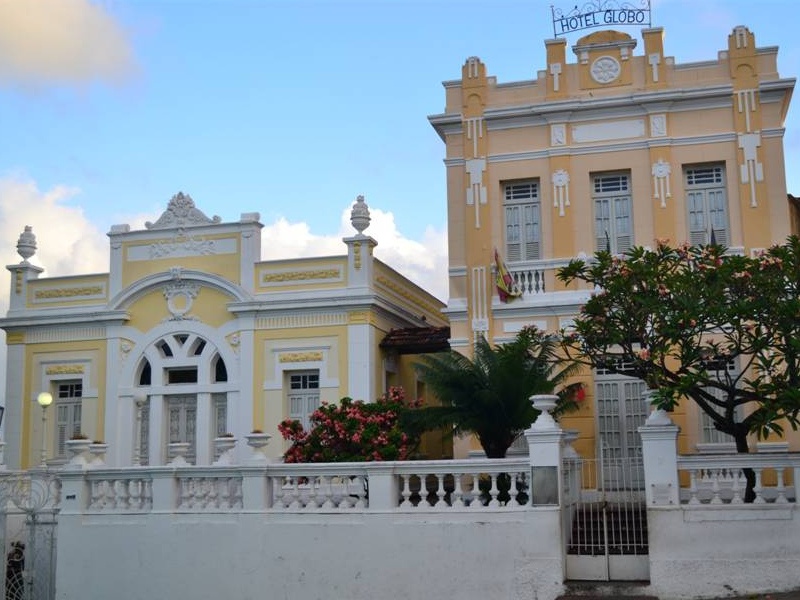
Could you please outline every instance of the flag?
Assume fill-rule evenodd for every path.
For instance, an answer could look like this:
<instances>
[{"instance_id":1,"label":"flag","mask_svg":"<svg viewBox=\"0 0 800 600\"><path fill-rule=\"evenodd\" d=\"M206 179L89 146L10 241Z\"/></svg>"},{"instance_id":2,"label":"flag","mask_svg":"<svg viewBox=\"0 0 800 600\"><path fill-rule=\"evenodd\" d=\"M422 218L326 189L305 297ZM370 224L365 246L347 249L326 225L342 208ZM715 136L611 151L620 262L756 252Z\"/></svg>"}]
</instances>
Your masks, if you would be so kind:
<instances>
[{"instance_id":1,"label":"flag","mask_svg":"<svg viewBox=\"0 0 800 600\"><path fill-rule=\"evenodd\" d=\"M716 236L715 237L715 232L712 225L710 229L710 239L709 244L715 246L717 245Z\"/></svg>"},{"instance_id":2,"label":"flag","mask_svg":"<svg viewBox=\"0 0 800 600\"><path fill-rule=\"evenodd\" d=\"M513 278L504 262L500 258L496 247L494 251L494 256L496 271L496 285L499 298L502 302L507 303L512 301L517 298L521 297L522 294L515 284Z\"/></svg>"},{"instance_id":3,"label":"flag","mask_svg":"<svg viewBox=\"0 0 800 600\"><path fill-rule=\"evenodd\" d=\"M606 245L606 252L611 253L611 244L609 235L608 230L605 231Z\"/></svg>"}]
</instances>

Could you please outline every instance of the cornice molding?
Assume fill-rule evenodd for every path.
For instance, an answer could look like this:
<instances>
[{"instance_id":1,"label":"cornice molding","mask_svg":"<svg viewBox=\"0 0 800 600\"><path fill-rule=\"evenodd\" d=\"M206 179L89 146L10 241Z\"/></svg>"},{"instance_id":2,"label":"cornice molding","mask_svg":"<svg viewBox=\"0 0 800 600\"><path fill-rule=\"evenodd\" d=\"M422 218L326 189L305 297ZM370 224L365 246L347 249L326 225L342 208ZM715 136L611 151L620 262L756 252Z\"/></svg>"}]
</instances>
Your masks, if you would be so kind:
<instances>
[{"instance_id":1,"label":"cornice molding","mask_svg":"<svg viewBox=\"0 0 800 600\"><path fill-rule=\"evenodd\" d=\"M245 301L251 299L251 295L238 285L216 274L190 269L181 269L177 270L166 271L145 276L119 292L108 304L111 309L122 309L129 306L143 294L153 289L177 280L199 283L208 287L214 288L233 297L236 301Z\"/></svg>"},{"instance_id":2,"label":"cornice molding","mask_svg":"<svg viewBox=\"0 0 800 600\"><path fill-rule=\"evenodd\" d=\"M19 314L10 314L5 318L0 319L0 329L54 327L69 325L96 325L100 323L107 325L123 324L131 318L127 311L113 310L99 312L95 309L91 311L71 312L59 311L40 314L44 311L29 311Z\"/></svg>"}]
</instances>

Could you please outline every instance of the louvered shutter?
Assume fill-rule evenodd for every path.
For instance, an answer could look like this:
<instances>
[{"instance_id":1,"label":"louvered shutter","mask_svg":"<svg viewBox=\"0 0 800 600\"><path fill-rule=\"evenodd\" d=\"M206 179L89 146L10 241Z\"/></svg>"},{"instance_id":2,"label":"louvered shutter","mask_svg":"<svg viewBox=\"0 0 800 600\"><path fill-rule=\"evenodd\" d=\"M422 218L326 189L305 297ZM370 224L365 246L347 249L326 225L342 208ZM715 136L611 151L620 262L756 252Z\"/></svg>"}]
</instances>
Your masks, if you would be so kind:
<instances>
[{"instance_id":1,"label":"louvered shutter","mask_svg":"<svg viewBox=\"0 0 800 600\"><path fill-rule=\"evenodd\" d=\"M521 206L517 205L514 205L505 207L506 219L506 260L513 262L522 260L522 245L520 232L521 210Z\"/></svg>"},{"instance_id":2,"label":"louvered shutter","mask_svg":"<svg viewBox=\"0 0 800 600\"><path fill-rule=\"evenodd\" d=\"M703 191L689 191L686 195L687 206L689 213L689 242L693 245L707 244L707 235L708 231L706 227L705 212L705 201Z\"/></svg>"},{"instance_id":3,"label":"louvered shutter","mask_svg":"<svg viewBox=\"0 0 800 600\"><path fill-rule=\"evenodd\" d=\"M524 260L536 260L540 258L539 246L540 208L538 203L523 205L524 227Z\"/></svg>"},{"instance_id":4,"label":"louvered shutter","mask_svg":"<svg viewBox=\"0 0 800 600\"><path fill-rule=\"evenodd\" d=\"M523 182L506 184L504 188L505 228L505 260L512 262L540 259L540 206L538 192L538 181Z\"/></svg>"},{"instance_id":5,"label":"louvered shutter","mask_svg":"<svg viewBox=\"0 0 800 600\"><path fill-rule=\"evenodd\" d=\"M710 224L713 229L716 243L724 246L728 246L728 236L726 206L727 202L725 197L724 190L709 190L707 198L708 199L709 215Z\"/></svg>"},{"instance_id":6,"label":"louvered shutter","mask_svg":"<svg viewBox=\"0 0 800 600\"><path fill-rule=\"evenodd\" d=\"M600 198L595 200L595 225L596 251L614 250L610 249L606 246L609 245L612 233L610 214L610 202L608 198Z\"/></svg>"},{"instance_id":7,"label":"louvered shutter","mask_svg":"<svg viewBox=\"0 0 800 600\"><path fill-rule=\"evenodd\" d=\"M57 405L57 418L56 427L57 433L56 440L57 438L56 456L65 456L65 442L71 436L68 432L69 426L69 407L66 405Z\"/></svg>"},{"instance_id":8,"label":"louvered shutter","mask_svg":"<svg viewBox=\"0 0 800 600\"><path fill-rule=\"evenodd\" d=\"M614 228L616 247L614 252L619 254L627 252L633 244L633 238L630 200L630 196L614 198Z\"/></svg>"}]
</instances>

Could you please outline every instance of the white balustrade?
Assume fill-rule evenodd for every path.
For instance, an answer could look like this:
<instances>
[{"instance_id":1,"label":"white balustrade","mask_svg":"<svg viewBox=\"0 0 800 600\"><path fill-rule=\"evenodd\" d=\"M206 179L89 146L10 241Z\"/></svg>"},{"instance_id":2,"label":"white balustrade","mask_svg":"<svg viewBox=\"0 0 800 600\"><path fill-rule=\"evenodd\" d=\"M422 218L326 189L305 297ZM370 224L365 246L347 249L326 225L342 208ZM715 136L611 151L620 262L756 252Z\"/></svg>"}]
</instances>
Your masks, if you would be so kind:
<instances>
[{"instance_id":1,"label":"white balustrade","mask_svg":"<svg viewBox=\"0 0 800 600\"><path fill-rule=\"evenodd\" d=\"M178 488L177 510L182 511L224 511L242 508L242 479L240 474L228 468L217 470L206 468L198 469L182 469L177 472Z\"/></svg>"},{"instance_id":2,"label":"white balustrade","mask_svg":"<svg viewBox=\"0 0 800 600\"><path fill-rule=\"evenodd\" d=\"M527 504L530 492L529 474L530 466L527 457L520 459L493 459L397 462L393 464L400 483L400 499L398 507L400 511L479 509L507 509L523 507Z\"/></svg>"},{"instance_id":3,"label":"white balustrade","mask_svg":"<svg viewBox=\"0 0 800 600\"><path fill-rule=\"evenodd\" d=\"M549 277L551 281L555 281L555 273L558 269L567 265L570 260L558 259L545 259L541 260L527 261L512 263L508 264L509 272L514 282L515 287L521 292L523 297L543 294L547 292L546 279Z\"/></svg>"},{"instance_id":4,"label":"white balustrade","mask_svg":"<svg viewBox=\"0 0 800 600\"><path fill-rule=\"evenodd\" d=\"M108 470L87 472L89 488L88 511L93 512L149 512L152 508L152 481L147 473L136 474L126 473L122 471L109 472Z\"/></svg>"},{"instance_id":5,"label":"white balustrade","mask_svg":"<svg viewBox=\"0 0 800 600\"><path fill-rule=\"evenodd\" d=\"M161 466L90 470L69 475L71 481L85 481L78 506L91 513L128 513L156 511L195 512L240 512L246 506L249 511L301 512L305 513L387 511L408 512L429 511L525 509L530 497L530 468L527 458L358 463L300 464L274 464L231 466Z\"/></svg>"},{"instance_id":6,"label":"white balustrade","mask_svg":"<svg viewBox=\"0 0 800 600\"><path fill-rule=\"evenodd\" d=\"M752 504L761 505L770 503L783 504L797 501L796 483L800 474L800 454L745 454L680 456L677 461L678 470L685 473L687 479L681 489L681 502L691 505L701 505L744 504L748 470L752 473L754 498ZM795 484L790 487L786 483L790 478ZM787 477L787 473L791 473L791 477Z\"/></svg>"}]
</instances>

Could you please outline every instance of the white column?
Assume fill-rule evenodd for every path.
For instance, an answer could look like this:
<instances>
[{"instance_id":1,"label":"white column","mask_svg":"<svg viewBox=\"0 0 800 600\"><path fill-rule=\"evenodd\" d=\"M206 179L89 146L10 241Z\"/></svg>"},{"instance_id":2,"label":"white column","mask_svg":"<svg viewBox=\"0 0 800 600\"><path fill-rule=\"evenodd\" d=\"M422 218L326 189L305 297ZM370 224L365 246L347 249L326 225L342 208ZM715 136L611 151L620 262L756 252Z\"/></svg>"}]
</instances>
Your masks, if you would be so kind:
<instances>
[{"instance_id":1,"label":"white column","mask_svg":"<svg viewBox=\"0 0 800 600\"><path fill-rule=\"evenodd\" d=\"M166 410L165 403L163 395L150 395L149 422L149 437L148 441L149 461L150 466L166 464L167 460L164 443L165 437L166 420L165 416Z\"/></svg>"},{"instance_id":2,"label":"white column","mask_svg":"<svg viewBox=\"0 0 800 600\"><path fill-rule=\"evenodd\" d=\"M106 462L109 467L126 467L132 465L135 444L137 440L135 396L131 393L118 394L112 401L107 395L106 402L104 441L108 444L108 450L106 456ZM109 404L113 404L113 410L110 410ZM142 415L143 420L147 415Z\"/></svg>"},{"instance_id":3,"label":"white column","mask_svg":"<svg viewBox=\"0 0 800 600\"><path fill-rule=\"evenodd\" d=\"M661 410L655 410L650 415L644 425L638 428L642 441L642 449L646 498L647 506L666 506L679 504L679 486L677 464L677 439L679 428L673 424L667 413Z\"/></svg>"},{"instance_id":4,"label":"white column","mask_svg":"<svg viewBox=\"0 0 800 600\"><path fill-rule=\"evenodd\" d=\"M373 354L372 350L377 347L374 343L374 328L369 323L365 324L348 324L348 395L356 400L362 400L366 402L371 402L375 400L376 384L376 366L372 361Z\"/></svg>"},{"instance_id":5,"label":"white column","mask_svg":"<svg viewBox=\"0 0 800 600\"><path fill-rule=\"evenodd\" d=\"M236 364L228 367L229 379L236 391L228 392L227 397L228 422L234 434L240 439L253 430L254 399L252 382L256 380L255 373L260 373L259 384L263 384L265 365L255 365L252 359L255 355L254 334L255 321L253 317L241 318L238 351L236 355ZM238 444L235 452L238 463L243 464L249 456L249 448L244 444ZM260 393L257 400L261 401Z\"/></svg>"},{"instance_id":6,"label":"white column","mask_svg":"<svg viewBox=\"0 0 800 600\"><path fill-rule=\"evenodd\" d=\"M207 393L197 393L196 432L196 454L195 465L208 465L212 463L212 440L215 435L212 419L212 405L211 394Z\"/></svg>"},{"instance_id":7,"label":"white column","mask_svg":"<svg viewBox=\"0 0 800 600\"><path fill-rule=\"evenodd\" d=\"M3 418L2 429L3 438L6 443L5 464L11 469L18 469L21 465L21 448L23 397L24 351L26 347L22 344L8 344L7 349L7 361L5 399L5 410ZM34 402L32 408L42 409ZM33 462L33 456L30 464L39 464ZM35 417L41 416L34 412Z\"/></svg>"},{"instance_id":8,"label":"white column","mask_svg":"<svg viewBox=\"0 0 800 600\"><path fill-rule=\"evenodd\" d=\"M106 456L106 463L111 467L131 465L132 431L131 425L135 414L129 409L133 401L131 396L123 396L123 392L120 388L121 358L119 331L119 327L109 327L107 330L106 365L120 365L120 368L112 368L106 369L105 373L99 373L97 378L105 378L104 382L98 381L98 389L105 385L105 396L97 399L104 405L104 423L99 423L99 429L102 433L102 440L108 444L108 450Z\"/></svg>"}]
</instances>

